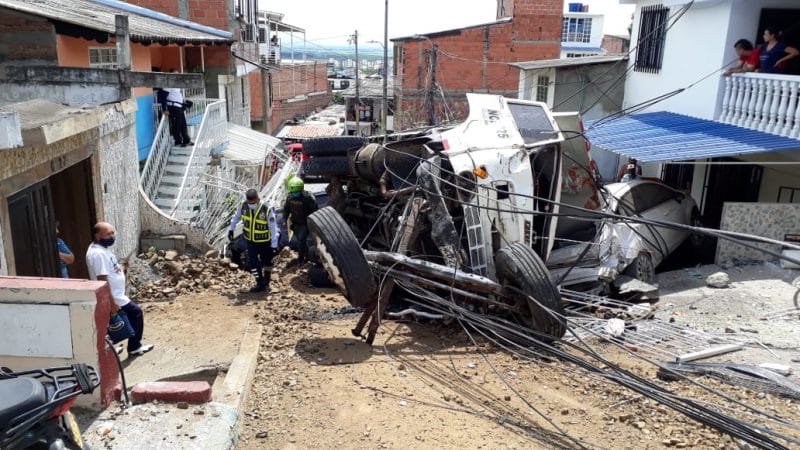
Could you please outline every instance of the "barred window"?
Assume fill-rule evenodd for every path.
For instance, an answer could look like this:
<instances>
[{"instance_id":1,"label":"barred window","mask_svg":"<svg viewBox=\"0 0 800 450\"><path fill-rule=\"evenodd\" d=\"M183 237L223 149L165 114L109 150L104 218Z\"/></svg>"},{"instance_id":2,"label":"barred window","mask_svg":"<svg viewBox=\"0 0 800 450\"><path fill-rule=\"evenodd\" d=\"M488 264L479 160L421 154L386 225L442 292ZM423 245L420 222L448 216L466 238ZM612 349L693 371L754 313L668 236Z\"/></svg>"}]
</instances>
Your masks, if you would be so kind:
<instances>
[{"instance_id":1,"label":"barred window","mask_svg":"<svg viewBox=\"0 0 800 450\"><path fill-rule=\"evenodd\" d=\"M118 60L116 47L89 47L89 64L91 68L112 69L118 69Z\"/></svg>"},{"instance_id":2,"label":"barred window","mask_svg":"<svg viewBox=\"0 0 800 450\"><path fill-rule=\"evenodd\" d=\"M641 12L635 66L634 70L639 72L658 73L662 66L669 9L661 5L643 7Z\"/></svg>"},{"instance_id":3,"label":"barred window","mask_svg":"<svg viewBox=\"0 0 800 450\"><path fill-rule=\"evenodd\" d=\"M548 103L548 97L550 80L548 76L539 75L537 78L536 92L536 96L535 100L541 102Z\"/></svg>"}]
</instances>

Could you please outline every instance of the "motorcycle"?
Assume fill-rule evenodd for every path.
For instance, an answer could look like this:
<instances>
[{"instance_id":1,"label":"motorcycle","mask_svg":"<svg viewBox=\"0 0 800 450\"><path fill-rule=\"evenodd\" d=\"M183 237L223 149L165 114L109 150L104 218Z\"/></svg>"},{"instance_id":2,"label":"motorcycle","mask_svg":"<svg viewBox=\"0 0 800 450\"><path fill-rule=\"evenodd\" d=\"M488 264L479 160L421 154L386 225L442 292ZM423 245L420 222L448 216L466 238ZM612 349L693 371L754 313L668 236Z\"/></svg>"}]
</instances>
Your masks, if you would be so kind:
<instances>
[{"instance_id":1,"label":"motorcycle","mask_svg":"<svg viewBox=\"0 0 800 450\"><path fill-rule=\"evenodd\" d=\"M90 448L84 443L76 421L70 410L79 395L92 393L100 384L100 377L96 369L86 364L74 364L69 366L13 372L6 368L0 368L0 449L16 449L45 448L49 450L83 450Z\"/></svg>"}]
</instances>

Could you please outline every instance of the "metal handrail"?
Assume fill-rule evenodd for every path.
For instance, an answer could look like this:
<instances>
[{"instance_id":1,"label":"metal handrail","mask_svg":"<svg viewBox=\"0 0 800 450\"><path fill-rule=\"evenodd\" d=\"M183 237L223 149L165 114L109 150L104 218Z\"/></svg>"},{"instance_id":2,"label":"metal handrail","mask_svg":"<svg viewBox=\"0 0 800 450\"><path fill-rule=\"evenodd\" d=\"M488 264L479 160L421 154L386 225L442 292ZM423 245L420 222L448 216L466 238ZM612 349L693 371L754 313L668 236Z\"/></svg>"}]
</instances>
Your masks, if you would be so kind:
<instances>
[{"instance_id":1,"label":"metal handrail","mask_svg":"<svg viewBox=\"0 0 800 450\"><path fill-rule=\"evenodd\" d=\"M158 186L165 171L170 151L170 136L167 116L163 115L160 120L153 142L142 172L140 176L140 184L148 198L154 199Z\"/></svg>"},{"instance_id":2,"label":"metal handrail","mask_svg":"<svg viewBox=\"0 0 800 450\"><path fill-rule=\"evenodd\" d=\"M189 200L188 196L187 181L191 174L197 173L196 168L204 168L210 160L214 150L223 145L227 137L226 104L225 100L216 100L207 105L188 161L185 167L181 183L176 196L175 202L170 211L170 216L175 217L177 208ZM192 197L199 199L200 194L194 191Z\"/></svg>"}]
</instances>

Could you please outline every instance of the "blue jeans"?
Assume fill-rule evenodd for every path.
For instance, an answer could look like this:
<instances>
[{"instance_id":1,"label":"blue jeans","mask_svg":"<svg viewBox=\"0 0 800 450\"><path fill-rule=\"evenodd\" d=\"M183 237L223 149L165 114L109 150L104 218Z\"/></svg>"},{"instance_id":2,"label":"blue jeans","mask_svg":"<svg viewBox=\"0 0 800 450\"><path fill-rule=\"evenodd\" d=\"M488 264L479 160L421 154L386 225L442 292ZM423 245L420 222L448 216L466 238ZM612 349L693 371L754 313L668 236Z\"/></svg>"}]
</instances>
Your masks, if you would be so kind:
<instances>
[{"instance_id":1,"label":"blue jeans","mask_svg":"<svg viewBox=\"0 0 800 450\"><path fill-rule=\"evenodd\" d=\"M120 309L125 312L134 331L135 335L128 339L127 348L128 352L138 349L140 347L143 334L144 323L143 318L143 311L135 302L131 301Z\"/></svg>"}]
</instances>

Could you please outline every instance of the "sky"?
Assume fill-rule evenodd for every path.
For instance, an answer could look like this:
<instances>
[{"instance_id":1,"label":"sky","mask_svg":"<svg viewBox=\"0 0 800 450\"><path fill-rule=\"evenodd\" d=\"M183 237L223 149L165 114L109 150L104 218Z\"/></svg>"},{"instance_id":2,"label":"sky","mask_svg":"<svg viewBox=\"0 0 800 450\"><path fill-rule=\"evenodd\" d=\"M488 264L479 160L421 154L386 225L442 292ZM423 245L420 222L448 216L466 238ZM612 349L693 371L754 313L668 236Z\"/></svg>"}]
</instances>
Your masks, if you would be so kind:
<instances>
[{"instance_id":1,"label":"sky","mask_svg":"<svg viewBox=\"0 0 800 450\"><path fill-rule=\"evenodd\" d=\"M259 0L259 9L286 14L283 22L306 29L306 39L313 45L347 45L347 38L357 29L359 33L359 43L365 43L371 40L383 42L384 0ZM493 21L496 13L496 0L389 0L389 38L406 36L450 29ZM618 0L585 0L590 12L605 14L604 34L626 34L634 5L618 5Z\"/></svg>"}]
</instances>

